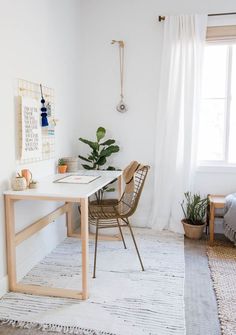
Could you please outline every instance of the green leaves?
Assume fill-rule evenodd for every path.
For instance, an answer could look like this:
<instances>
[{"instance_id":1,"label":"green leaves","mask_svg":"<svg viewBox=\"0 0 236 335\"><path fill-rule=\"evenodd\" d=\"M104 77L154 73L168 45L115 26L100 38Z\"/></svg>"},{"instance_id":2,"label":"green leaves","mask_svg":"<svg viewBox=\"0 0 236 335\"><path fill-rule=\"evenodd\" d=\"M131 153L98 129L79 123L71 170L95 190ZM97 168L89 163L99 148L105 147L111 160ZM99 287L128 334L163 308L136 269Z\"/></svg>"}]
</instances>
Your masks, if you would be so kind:
<instances>
[{"instance_id":1,"label":"green leaves","mask_svg":"<svg viewBox=\"0 0 236 335\"><path fill-rule=\"evenodd\" d=\"M91 160L84 157L80 155L78 157L83 160L89 162L91 162Z\"/></svg>"},{"instance_id":2,"label":"green leaves","mask_svg":"<svg viewBox=\"0 0 236 335\"><path fill-rule=\"evenodd\" d=\"M83 168L89 170L93 170L93 167L90 166L85 164L82 164Z\"/></svg>"},{"instance_id":3,"label":"green leaves","mask_svg":"<svg viewBox=\"0 0 236 335\"><path fill-rule=\"evenodd\" d=\"M185 200L181 204L182 209L186 220L187 220L192 224L202 224L205 222L206 218L207 209L208 203L208 198L201 198L200 194L191 194L190 192L186 192L185 194L184 192Z\"/></svg>"},{"instance_id":4,"label":"green leaves","mask_svg":"<svg viewBox=\"0 0 236 335\"><path fill-rule=\"evenodd\" d=\"M101 127L99 127L96 132L97 141L100 142L101 139L105 137L106 132L105 128Z\"/></svg>"},{"instance_id":5,"label":"green leaves","mask_svg":"<svg viewBox=\"0 0 236 335\"><path fill-rule=\"evenodd\" d=\"M99 144L97 142L93 142L82 138L79 138L80 141L84 143L89 145L93 150L99 150Z\"/></svg>"},{"instance_id":6,"label":"green leaves","mask_svg":"<svg viewBox=\"0 0 236 335\"><path fill-rule=\"evenodd\" d=\"M110 145L112 146L106 147L108 148L103 148L100 154L102 156L108 157L112 155L111 154L119 151L119 146L115 145L117 146Z\"/></svg>"},{"instance_id":7,"label":"green leaves","mask_svg":"<svg viewBox=\"0 0 236 335\"><path fill-rule=\"evenodd\" d=\"M104 141L105 142L100 143L101 139L105 137L106 133L106 129L103 127L99 127L96 132L96 135L97 141L93 141L85 139L80 137L79 140L83 143L89 146L91 150L87 157L86 157L79 155L79 158L84 161L89 163L92 165L83 164L82 166L86 169L101 169L99 168L107 163L107 158L109 157L120 150L119 146L114 144L117 142L113 139L109 139ZM111 170L115 170L115 168L110 166L106 169Z\"/></svg>"},{"instance_id":8,"label":"green leaves","mask_svg":"<svg viewBox=\"0 0 236 335\"><path fill-rule=\"evenodd\" d=\"M107 170L114 171L116 170L116 168L112 166L108 166Z\"/></svg>"},{"instance_id":9,"label":"green leaves","mask_svg":"<svg viewBox=\"0 0 236 335\"><path fill-rule=\"evenodd\" d=\"M96 162L97 165L101 166L105 164L106 162L106 157L104 156L100 156L98 160Z\"/></svg>"},{"instance_id":10,"label":"green leaves","mask_svg":"<svg viewBox=\"0 0 236 335\"><path fill-rule=\"evenodd\" d=\"M111 145L115 143L115 140L111 139L108 140L102 143L99 144L104 146L107 145L107 146Z\"/></svg>"}]
</instances>

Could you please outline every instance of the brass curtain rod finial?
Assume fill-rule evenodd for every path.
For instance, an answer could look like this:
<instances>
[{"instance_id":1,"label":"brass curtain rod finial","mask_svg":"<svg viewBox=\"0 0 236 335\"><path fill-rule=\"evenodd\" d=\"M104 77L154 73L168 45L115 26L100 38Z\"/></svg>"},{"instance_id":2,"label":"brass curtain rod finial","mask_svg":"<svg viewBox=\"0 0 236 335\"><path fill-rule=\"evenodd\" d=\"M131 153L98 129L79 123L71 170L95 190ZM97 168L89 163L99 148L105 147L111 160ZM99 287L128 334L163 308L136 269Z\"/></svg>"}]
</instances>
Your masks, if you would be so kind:
<instances>
[{"instance_id":1,"label":"brass curtain rod finial","mask_svg":"<svg viewBox=\"0 0 236 335\"><path fill-rule=\"evenodd\" d=\"M111 43L112 44L118 43L121 48L124 48L124 41L122 40L116 41L118 40L112 40Z\"/></svg>"},{"instance_id":2,"label":"brass curtain rod finial","mask_svg":"<svg viewBox=\"0 0 236 335\"><path fill-rule=\"evenodd\" d=\"M159 23L160 22L165 20L165 16L159 16L158 19Z\"/></svg>"}]
</instances>

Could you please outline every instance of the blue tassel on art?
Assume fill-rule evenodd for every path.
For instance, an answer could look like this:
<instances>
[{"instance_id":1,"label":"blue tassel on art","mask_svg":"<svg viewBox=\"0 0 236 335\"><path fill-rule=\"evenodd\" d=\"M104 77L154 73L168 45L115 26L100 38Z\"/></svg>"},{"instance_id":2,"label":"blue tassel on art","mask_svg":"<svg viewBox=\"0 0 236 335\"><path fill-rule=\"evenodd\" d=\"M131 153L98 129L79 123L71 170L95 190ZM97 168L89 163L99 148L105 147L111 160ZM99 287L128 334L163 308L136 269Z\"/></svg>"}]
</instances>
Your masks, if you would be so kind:
<instances>
[{"instance_id":1,"label":"blue tassel on art","mask_svg":"<svg viewBox=\"0 0 236 335\"><path fill-rule=\"evenodd\" d=\"M42 90L42 86L40 83L41 95L41 105L42 103L41 112L42 112L41 115L42 119L41 122L41 126L44 127L48 126L49 125L47 117L47 108L45 106L45 100L43 96Z\"/></svg>"}]
</instances>

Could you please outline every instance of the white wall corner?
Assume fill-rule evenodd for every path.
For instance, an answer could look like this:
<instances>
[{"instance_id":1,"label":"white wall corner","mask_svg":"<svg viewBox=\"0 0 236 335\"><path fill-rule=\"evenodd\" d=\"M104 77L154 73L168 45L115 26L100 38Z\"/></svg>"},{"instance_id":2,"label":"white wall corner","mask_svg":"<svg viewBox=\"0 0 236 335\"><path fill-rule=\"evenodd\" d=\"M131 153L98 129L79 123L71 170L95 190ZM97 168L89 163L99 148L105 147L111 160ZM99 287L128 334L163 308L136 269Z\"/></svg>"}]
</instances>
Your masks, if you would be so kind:
<instances>
[{"instance_id":1,"label":"white wall corner","mask_svg":"<svg viewBox=\"0 0 236 335\"><path fill-rule=\"evenodd\" d=\"M0 298L5 294L8 292L8 276L4 276L1 280L0 278Z\"/></svg>"}]
</instances>

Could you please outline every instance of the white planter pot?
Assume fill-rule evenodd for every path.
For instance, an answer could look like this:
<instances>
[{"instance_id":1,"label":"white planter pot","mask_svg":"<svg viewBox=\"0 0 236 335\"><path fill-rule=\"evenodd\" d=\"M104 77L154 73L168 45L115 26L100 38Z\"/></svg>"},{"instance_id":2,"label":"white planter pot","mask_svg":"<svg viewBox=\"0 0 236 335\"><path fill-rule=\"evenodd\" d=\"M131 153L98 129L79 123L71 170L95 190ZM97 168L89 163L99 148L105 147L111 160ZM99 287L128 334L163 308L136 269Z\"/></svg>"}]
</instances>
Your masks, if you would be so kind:
<instances>
[{"instance_id":1,"label":"white planter pot","mask_svg":"<svg viewBox=\"0 0 236 335\"><path fill-rule=\"evenodd\" d=\"M26 189L27 187L27 182L25 178L23 177L16 177L12 179L12 189L15 191L21 191Z\"/></svg>"}]
</instances>

